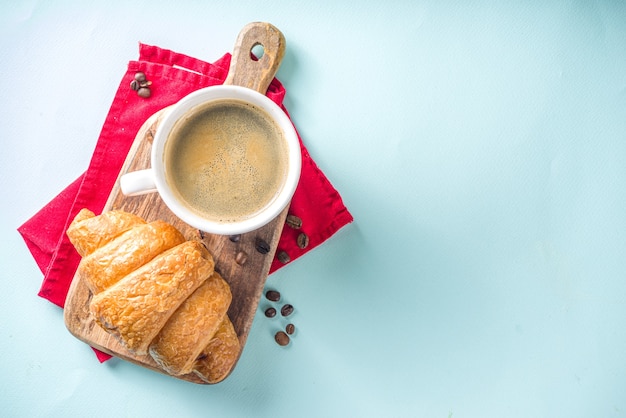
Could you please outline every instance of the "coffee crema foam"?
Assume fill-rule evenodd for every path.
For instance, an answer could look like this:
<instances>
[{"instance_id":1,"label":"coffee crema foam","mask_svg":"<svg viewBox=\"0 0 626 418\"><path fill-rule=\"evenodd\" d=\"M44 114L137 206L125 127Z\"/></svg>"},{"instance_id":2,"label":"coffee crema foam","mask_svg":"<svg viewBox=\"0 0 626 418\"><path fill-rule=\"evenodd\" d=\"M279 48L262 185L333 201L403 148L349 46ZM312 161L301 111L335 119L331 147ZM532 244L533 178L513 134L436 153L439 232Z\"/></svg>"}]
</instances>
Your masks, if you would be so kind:
<instances>
[{"instance_id":1,"label":"coffee crema foam","mask_svg":"<svg viewBox=\"0 0 626 418\"><path fill-rule=\"evenodd\" d=\"M168 138L164 154L164 163L167 182L181 201L191 210L204 218L223 223L237 222L252 217L269 205L282 188L288 169L288 150L282 131L265 111L245 102L233 99L216 101L196 107L175 124Z\"/></svg>"}]
</instances>

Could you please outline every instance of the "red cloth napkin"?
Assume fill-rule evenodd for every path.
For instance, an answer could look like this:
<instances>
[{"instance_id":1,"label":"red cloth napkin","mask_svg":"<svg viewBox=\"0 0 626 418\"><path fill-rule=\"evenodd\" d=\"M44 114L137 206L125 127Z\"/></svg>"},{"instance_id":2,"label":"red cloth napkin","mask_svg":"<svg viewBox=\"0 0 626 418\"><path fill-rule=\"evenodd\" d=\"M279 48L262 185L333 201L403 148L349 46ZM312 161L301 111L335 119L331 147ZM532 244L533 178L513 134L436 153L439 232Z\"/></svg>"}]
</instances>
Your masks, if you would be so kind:
<instances>
[{"instance_id":1,"label":"red cloth napkin","mask_svg":"<svg viewBox=\"0 0 626 418\"><path fill-rule=\"evenodd\" d=\"M223 84L229 69L231 54L226 54L214 63L209 63L169 50L140 43L138 61L130 61L116 93L98 140L90 163L86 172L68 186L57 196L18 229L44 276L39 295L62 308L80 258L65 234L68 225L81 208L87 208L96 213L101 213L131 145L141 125L153 114L159 110L178 101L184 96L202 87ZM302 152L302 169L300 181L293 197L289 212L302 219L302 229L298 231L286 227L279 242L278 251L285 251L292 261L319 245L354 219L343 203L339 194L313 160L300 139ZM150 83L150 98L142 98L130 86L137 72L144 72ZM268 88L267 96L287 111L283 105L285 89L278 80L274 79ZM296 240L299 231L309 235L309 245L304 249L297 247ZM275 258L271 266L270 273L285 265ZM111 357L96 350L99 359L103 361Z\"/></svg>"}]
</instances>

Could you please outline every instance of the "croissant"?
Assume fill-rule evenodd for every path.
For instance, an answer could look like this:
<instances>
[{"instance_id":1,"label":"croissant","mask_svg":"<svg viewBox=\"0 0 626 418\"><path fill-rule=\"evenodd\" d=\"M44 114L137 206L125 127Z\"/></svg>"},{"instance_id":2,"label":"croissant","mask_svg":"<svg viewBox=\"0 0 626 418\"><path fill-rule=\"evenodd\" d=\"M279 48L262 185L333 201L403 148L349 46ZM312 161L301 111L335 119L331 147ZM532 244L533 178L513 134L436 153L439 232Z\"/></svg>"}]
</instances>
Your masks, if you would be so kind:
<instances>
[{"instance_id":1,"label":"croissant","mask_svg":"<svg viewBox=\"0 0 626 418\"><path fill-rule=\"evenodd\" d=\"M122 211L110 211L97 216L86 208L76 215L67 231L68 237L82 258L76 275L84 281L92 294L89 310L98 325L118 339L123 346L136 355L150 354L158 366L171 375L184 375L192 372L206 383L217 383L226 377L234 365L240 353L239 339L227 314L232 298L229 285L214 269L214 258L200 242L186 240L176 228L162 221L147 222L138 216Z\"/></svg>"},{"instance_id":2,"label":"croissant","mask_svg":"<svg viewBox=\"0 0 626 418\"><path fill-rule=\"evenodd\" d=\"M229 286L218 273L214 272L179 308L168 321L152 343L149 349L150 355L164 370L173 375L180 375L190 373L196 359L214 336L223 320L230 305L232 297Z\"/></svg>"}]
</instances>

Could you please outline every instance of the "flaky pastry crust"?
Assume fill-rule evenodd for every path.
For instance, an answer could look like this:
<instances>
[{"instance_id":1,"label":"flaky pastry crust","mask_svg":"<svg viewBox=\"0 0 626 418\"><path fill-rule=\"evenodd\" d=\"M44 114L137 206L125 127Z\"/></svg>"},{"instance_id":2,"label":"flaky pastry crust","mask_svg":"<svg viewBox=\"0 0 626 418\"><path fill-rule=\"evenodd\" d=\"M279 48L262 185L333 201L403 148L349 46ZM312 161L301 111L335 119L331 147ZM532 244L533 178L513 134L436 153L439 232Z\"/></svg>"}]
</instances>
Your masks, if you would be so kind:
<instances>
[{"instance_id":1,"label":"flaky pastry crust","mask_svg":"<svg viewBox=\"0 0 626 418\"><path fill-rule=\"evenodd\" d=\"M202 352L193 367L193 372L201 379L205 382L210 384L219 382L227 376L240 355L240 344L232 323L229 318L225 316L216 333L209 343Z\"/></svg>"},{"instance_id":2,"label":"flaky pastry crust","mask_svg":"<svg viewBox=\"0 0 626 418\"><path fill-rule=\"evenodd\" d=\"M147 263L158 255L184 242L185 238L174 226L162 221L155 221L148 224L136 225L82 259L79 264L77 272L93 294L97 294L111 286L133 271Z\"/></svg>"},{"instance_id":3,"label":"flaky pastry crust","mask_svg":"<svg viewBox=\"0 0 626 418\"><path fill-rule=\"evenodd\" d=\"M179 375L186 374L191 372L195 361L216 333L230 305L232 298L230 287L218 273L214 272L176 311L168 321L152 343L149 349L150 355L164 370L173 375Z\"/></svg>"},{"instance_id":4,"label":"flaky pastry crust","mask_svg":"<svg viewBox=\"0 0 626 418\"><path fill-rule=\"evenodd\" d=\"M137 225L146 224L145 220L133 214L122 211L109 211L97 216L90 209L82 208L73 220L67 230L67 236L79 254L84 257L92 253L126 231Z\"/></svg>"},{"instance_id":5,"label":"flaky pastry crust","mask_svg":"<svg viewBox=\"0 0 626 418\"><path fill-rule=\"evenodd\" d=\"M150 344L174 312L214 271L214 259L202 244L196 241L187 241L163 253L123 278L114 285L94 296L90 304L90 311L99 325L116 337L130 351L138 355L146 355Z\"/></svg>"}]
</instances>

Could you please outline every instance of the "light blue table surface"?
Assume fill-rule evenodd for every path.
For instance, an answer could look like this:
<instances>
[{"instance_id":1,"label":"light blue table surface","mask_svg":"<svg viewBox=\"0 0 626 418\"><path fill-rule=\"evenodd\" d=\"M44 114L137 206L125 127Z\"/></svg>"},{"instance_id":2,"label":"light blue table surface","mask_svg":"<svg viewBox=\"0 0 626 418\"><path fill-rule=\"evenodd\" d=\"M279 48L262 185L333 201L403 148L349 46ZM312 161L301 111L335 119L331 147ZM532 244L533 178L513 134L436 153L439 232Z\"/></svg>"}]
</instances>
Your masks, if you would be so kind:
<instances>
[{"instance_id":1,"label":"light blue table surface","mask_svg":"<svg viewBox=\"0 0 626 418\"><path fill-rule=\"evenodd\" d=\"M7 417L606 417L626 416L626 3L619 1L506 2L470 1L201 1L19 1L0 4L0 130L1 221L0 415ZM292 319L298 328L290 346L282 349L272 339L279 322L266 319L259 309L244 354L231 377L217 386L201 386L170 378L117 359L100 365L90 349L66 332L61 310L36 295L43 278L16 229L85 170L109 106L128 61L136 58L139 40L211 61L231 50L239 30L250 21L269 21L281 29L287 38L287 54L278 75L287 90L286 105L312 156L340 193L356 220L321 246L267 279L297 309Z\"/></svg>"}]
</instances>

